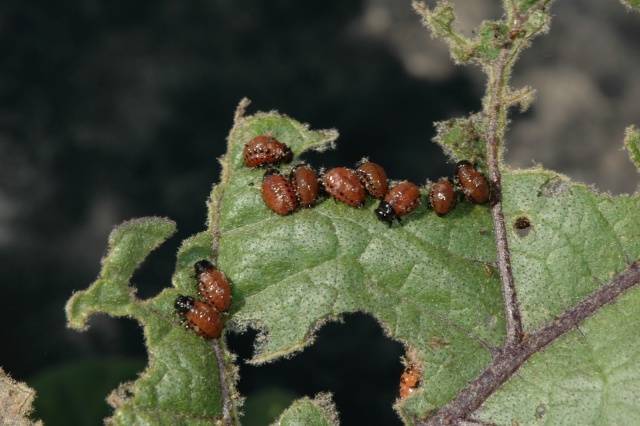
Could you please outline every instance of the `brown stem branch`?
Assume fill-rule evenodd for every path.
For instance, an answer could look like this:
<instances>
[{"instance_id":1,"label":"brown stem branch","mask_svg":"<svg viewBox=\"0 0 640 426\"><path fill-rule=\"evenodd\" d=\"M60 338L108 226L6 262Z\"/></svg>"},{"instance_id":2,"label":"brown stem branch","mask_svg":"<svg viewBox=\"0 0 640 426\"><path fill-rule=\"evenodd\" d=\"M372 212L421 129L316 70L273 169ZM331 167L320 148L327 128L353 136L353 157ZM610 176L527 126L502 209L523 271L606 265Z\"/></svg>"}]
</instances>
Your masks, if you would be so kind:
<instances>
[{"instance_id":1,"label":"brown stem branch","mask_svg":"<svg viewBox=\"0 0 640 426\"><path fill-rule=\"evenodd\" d=\"M230 387L228 383L226 371L226 365L224 357L224 349L223 349L219 339L215 339L210 342L214 351L218 368L220 385L222 400L222 409L223 413L222 422L223 426L229 426L233 424L232 413L234 411L232 398L229 389Z\"/></svg>"},{"instance_id":2,"label":"brown stem branch","mask_svg":"<svg viewBox=\"0 0 640 426\"><path fill-rule=\"evenodd\" d=\"M521 340L523 331L520 311L515 288L504 216L502 209L502 193L500 163L500 148L504 132L502 122L506 121L506 111L507 107L504 103L502 98L507 86L506 82L508 71L510 50L503 49L494 66L488 93L487 102L485 106L485 113L488 123L486 139L487 163L493 193L491 211L493 221L497 252L497 263L501 280L507 331L506 346L513 345Z\"/></svg>"},{"instance_id":3,"label":"brown stem branch","mask_svg":"<svg viewBox=\"0 0 640 426\"><path fill-rule=\"evenodd\" d=\"M520 47L506 44L488 71L489 80L484 112L488 124L486 134L486 158L492 190L492 199L491 212L496 243L497 262L501 283L506 321L506 347L514 345L522 341L523 331L522 321L512 269L510 252L504 215L502 207L501 150L503 145L505 129L507 121L508 104L505 100L505 93L508 89L509 74ZM546 7L550 0L541 0L525 13L521 14L512 28L516 32L521 30L523 24L534 10Z\"/></svg>"},{"instance_id":4,"label":"brown stem branch","mask_svg":"<svg viewBox=\"0 0 640 426\"><path fill-rule=\"evenodd\" d=\"M489 80L484 109L484 114L487 122L486 141L486 158L492 190L492 199L491 212L496 243L497 262L501 283L506 321L506 346L514 345L521 341L523 334L523 327L511 263L511 258L504 215L502 207L501 152L504 141L504 135L507 122L508 103L505 99L508 86L510 71L521 47L508 44L502 48L498 57L488 69ZM520 14L513 25L512 30L519 32L531 12L543 7L551 0L542 0L536 5L531 7L526 13ZM516 9L513 13L518 14Z\"/></svg>"},{"instance_id":5,"label":"brown stem branch","mask_svg":"<svg viewBox=\"0 0 640 426\"><path fill-rule=\"evenodd\" d=\"M485 402L493 393L515 373L530 356L542 350L555 340L569 331L573 329L604 306L613 302L626 291L640 283L640 261L635 261L628 268L574 307L566 311L551 323L535 332L519 343L511 346L505 346L480 376L470 383L450 402L444 406L430 418L420 424L424 426L443 425L453 425L458 424L465 420Z\"/></svg>"}]
</instances>

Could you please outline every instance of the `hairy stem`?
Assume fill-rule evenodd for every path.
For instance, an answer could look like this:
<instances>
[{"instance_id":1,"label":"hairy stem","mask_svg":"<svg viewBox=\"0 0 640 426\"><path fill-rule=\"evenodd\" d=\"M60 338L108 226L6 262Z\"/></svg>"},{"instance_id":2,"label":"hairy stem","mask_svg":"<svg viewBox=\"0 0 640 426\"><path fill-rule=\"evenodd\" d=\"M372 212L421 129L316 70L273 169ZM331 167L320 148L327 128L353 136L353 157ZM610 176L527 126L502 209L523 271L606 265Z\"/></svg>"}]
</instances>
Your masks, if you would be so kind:
<instances>
[{"instance_id":1,"label":"hairy stem","mask_svg":"<svg viewBox=\"0 0 640 426\"><path fill-rule=\"evenodd\" d=\"M212 347L214 351L218 368L219 376L219 380L221 389L223 408L222 406L223 412L222 424L225 426L229 426L235 424L239 424L238 414L231 396L229 380L227 372L227 365L225 359L225 349L221 343L220 338L212 341Z\"/></svg>"},{"instance_id":2,"label":"hairy stem","mask_svg":"<svg viewBox=\"0 0 640 426\"><path fill-rule=\"evenodd\" d=\"M510 252L505 221L502 206L501 155L504 144L505 130L508 122L509 94L509 79L513 65L523 45L522 41L516 44L511 43L505 44L500 51L498 58L485 68L489 79L485 96L483 112L486 122L486 158L492 190L492 199L491 212L496 243L498 271L500 275L507 331L506 346L515 345L521 341L523 334L522 321L512 269ZM512 1L505 4L507 15L518 18L513 20L511 30L516 33L521 32L523 24L534 10L546 7L551 0L541 0L525 13L520 14Z\"/></svg>"},{"instance_id":3,"label":"hairy stem","mask_svg":"<svg viewBox=\"0 0 640 426\"><path fill-rule=\"evenodd\" d=\"M507 334L506 346L513 345L520 341L523 333L521 316L515 288L504 216L502 209L502 193L500 163L501 165L500 151L503 141L507 118L507 106L503 99L508 87L508 78L512 62L510 60L510 50L504 48L490 71L490 76L484 111L487 122L486 144L487 162L493 194L491 210L497 249L497 262L502 285L502 291L506 318Z\"/></svg>"},{"instance_id":4,"label":"hairy stem","mask_svg":"<svg viewBox=\"0 0 640 426\"><path fill-rule=\"evenodd\" d=\"M604 306L613 302L626 291L640 283L640 261L636 261L625 270L574 307L566 311L550 324L538 330L519 343L511 346L505 346L483 373L459 393L456 398L443 407L421 425L452 425L459 424L464 421L488 399L492 394L516 372L529 357L543 349L558 338L573 329Z\"/></svg>"}]
</instances>

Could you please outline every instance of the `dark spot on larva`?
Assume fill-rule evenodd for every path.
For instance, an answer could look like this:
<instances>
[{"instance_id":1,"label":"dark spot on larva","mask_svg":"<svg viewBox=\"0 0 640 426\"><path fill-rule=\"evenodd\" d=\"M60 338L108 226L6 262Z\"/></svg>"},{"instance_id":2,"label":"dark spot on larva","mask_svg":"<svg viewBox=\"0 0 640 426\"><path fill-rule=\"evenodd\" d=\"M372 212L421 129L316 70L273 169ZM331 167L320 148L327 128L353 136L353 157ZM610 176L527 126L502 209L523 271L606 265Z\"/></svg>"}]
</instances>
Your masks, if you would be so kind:
<instances>
[{"instance_id":1,"label":"dark spot on larva","mask_svg":"<svg viewBox=\"0 0 640 426\"><path fill-rule=\"evenodd\" d=\"M527 217L523 216L521 216L516 219L513 226L516 232L519 237L524 237L528 235L531 230L532 225L530 221Z\"/></svg>"}]
</instances>

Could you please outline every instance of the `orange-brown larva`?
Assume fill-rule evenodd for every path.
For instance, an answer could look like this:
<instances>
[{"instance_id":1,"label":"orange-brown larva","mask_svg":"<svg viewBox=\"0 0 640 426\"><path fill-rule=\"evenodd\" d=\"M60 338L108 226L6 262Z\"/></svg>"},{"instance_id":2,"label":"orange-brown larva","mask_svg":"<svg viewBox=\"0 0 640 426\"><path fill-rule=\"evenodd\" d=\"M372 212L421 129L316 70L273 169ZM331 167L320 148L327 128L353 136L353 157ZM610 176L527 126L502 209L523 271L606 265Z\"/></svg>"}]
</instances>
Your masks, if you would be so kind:
<instances>
[{"instance_id":1,"label":"orange-brown larva","mask_svg":"<svg viewBox=\"0 0 640 426\"><path fill-rule=\"evenodd\" d=\"M272 169L266 172L263 179L262 186L262 197L265 203L271 210L280 215L287 215L293 212L297 208L298 204L297 198L294 190L288 179L283 176L277 171Z\"/></svg>"},{"instance_id":2,"label":"orange-brown larva","mask_svg":"<svg viewBox=\"0 0 640 426\"><path fill-rule=\"evenodd\" d=\"M314 169L310 166L305 164L300 164L293 169L290 174L290 181L296 193L299 203L303 207L311 207L316 203L319 193L319 187L318 176Z\"/></svg>"},{"instance_id":3,"label":"orange-brown larva","mask_svg":"<svg viewBox=\"0 0 640 426\"><path fill-rule=\"evenodd\" d=\"M403 399L411 395L415 391L419 384L421 379L421 373L417 368L412 366L408 366L402 374L400 379L399 390L399 396Z\"/></svg>"},{"instance_id":4,"label":"orange-brown larva","mask_svg":"<svg viewBox=\"0 0 640 426\"><path fill-rule=\"evenodd\" d=\"M327 171L322 178L323 185L327 193L335 199L353 207L361 207L364 203L366 196L366 192L364 187L360 181L358 176L354 170L343 167L337 167Z\"/></svg>"},{"instance_id":5,"label":"orange-brown larva","mask_svg":"<svg viewBox=\"0 0 640 426\"><path fill-rule=\"evenodd\" d=\"M489 184L485 176L481 173L468 161L459 161L456 166L456 176L461 189L467 199L473 203L479 204L483 204L489 201L490 197L490 189Z\"/></svg>"},{"instance_id":6,"label":"orange-brown larva","mask_svg":"<svg viewBox=\"0 0 640 426\"><path fill-rule=\"evenodd\" d=\"M181 295L176 298L174 305L176 312L186 321L187 325L199 335L208 339L216 339L221 336L223 328L223 322L220 314L213 306L201 301L196 300L189 296L183 296Z\"/></svg>"},{"instance_id":7,"label":"orange-brown larva","mask_svg":"<svg viewBox=\"0 0 640 426\"><path fill-rule=\"evenodd\" d=\"M232 299L230 283L224 274L216 268L207 260L202 260L195 263L194 267L198 281L198 290L201 297L207 302L212 305L220 312L224 312L228 310L231 304Z\"/></svg>"},{"instance_id":8,"label":"orange-brown larva","mask_svg":"<svg viewBox=\"0 0 640 426\"><path fill-rule=\"evenodd\" d=\"M254 138L244 146L243 154L244 162L247 167L256 167L268 165L275 165L284 162L290 162L293 157L292 151L287 145L268 135L261 135Z\"/></svg>"},{"instance_id":9,"label":"orange-brown larva","mask_svg":"<svg viewBox=\"0 0 640 426\"><path fill-rule=\"evenodd\" d=\"M376 163L364 160L360 164L357 168L356 172L367 191L372 197L379 199L383 199L388 190L388 179L385 171L383 167Z\"/></svg>"},{"instance_id":10,"label":"orange-brown larva","mask_svg":"<svg viewBox=\"0 0 640 426\"><path fill-rule=\"evenodd\" d=\"M391 188L386 195L383 201L381 201L375 212L378 218L382 221L387 222L390 226L394 219L398 220L402 217L414 211L420 204L420 192L418 186L411 182L407 181L402 181Z\"/></svg>"},{"instance_id":11,"label":"orange-brown larva","mask_svg":"<svg viewBox=\"0 0 640 426\"><path fill-rule=\"evenodd\" d=\"M440 180L432 185L430 190L429 197L430 203L436 214L440 216L446 215L448 213L455 207L456 201L456 195L453 184L451 182L448 178L441 178Z\"/></svg>"}]
</instances>

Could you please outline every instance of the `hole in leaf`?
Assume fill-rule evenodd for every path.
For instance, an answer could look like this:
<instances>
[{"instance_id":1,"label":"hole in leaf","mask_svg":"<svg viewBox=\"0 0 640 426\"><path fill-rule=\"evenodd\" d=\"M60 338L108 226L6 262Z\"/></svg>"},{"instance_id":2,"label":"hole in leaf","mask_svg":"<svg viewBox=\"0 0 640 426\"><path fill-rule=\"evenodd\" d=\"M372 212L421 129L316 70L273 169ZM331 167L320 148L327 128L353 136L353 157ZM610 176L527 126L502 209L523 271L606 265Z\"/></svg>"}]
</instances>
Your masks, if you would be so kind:
<instances>
[{"instance_id":1,"label":"hole in leaf","mask_svg":"<svg viewBox=\"0 0 640 426\"><path fill-rule=\"evenodd\" d=\"M516 219L513 225L516 232L519 237L524 237L528 235L531 230L532 226L531 222L530 221L527 217L523 216L521 216Z\"/></svg>"},{"instance_id":2,"label":"hole in leaf","mask_svg":"<svg viewBox=\"0 0 640 426\"><path fill-rule=\"evenodd\" d=\"M278 388L277 396L291 395L292 400L304 396L312 397L321 392L331 392L338 410L341 424L394 425L402 424L392 406L398 395L399 382L403 369L400 359L404 354L403 346L385 336L378 323L368 315L357 313L344 316L344 322L327 323L318 333L314 344L289 359L283 359L261 366L253 366L240 361L240 376L239 391L247 398L246 409L256 410L253 398L263 398L265 390ZM228 341L230 349L238 354L239 359L244 360L252 356L256 332L252 330L241 335L229 334ZM267 424L275 419L261 418L258 423L242 422L247 425ZM270 407L258 407L263 412L267 412ZM254 418L253 413L247 412L247 418Z\"/></svg>"},{"instance_id":3,"label":"hole in leaf","mask_svg":"<svg viewBox=\"0 0 640 426\"><path fill-rule=\"evenodd\" d=\"M140 299L147 299L153 297L170 285L170 281L175 265L175 255L182 240L191 236L181 233L170 238L149 254L134 273L130 281L130 285L136 288L136 296ZM194 279L194 292L195 290L195 277Z\"/></svg>"},{"instance_id":4,"label":"hole in leaf","mask_svg":"<svg viewBox=\"0 0 640 426\"><path fill-rule=\"evenodd\" d=\"M147 351L144 342L143 329L137 321L129 318L115 318L102 313L99 313L92 316L88 322L89 328L86 332L81 334L70 331L69 337L74 345L80 346L83 354L90 357L98 356L103 357L111 356L118 357L126 357L147 359Z\"/></svg>"}]
</instances>

